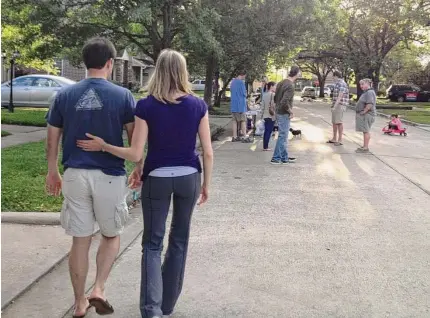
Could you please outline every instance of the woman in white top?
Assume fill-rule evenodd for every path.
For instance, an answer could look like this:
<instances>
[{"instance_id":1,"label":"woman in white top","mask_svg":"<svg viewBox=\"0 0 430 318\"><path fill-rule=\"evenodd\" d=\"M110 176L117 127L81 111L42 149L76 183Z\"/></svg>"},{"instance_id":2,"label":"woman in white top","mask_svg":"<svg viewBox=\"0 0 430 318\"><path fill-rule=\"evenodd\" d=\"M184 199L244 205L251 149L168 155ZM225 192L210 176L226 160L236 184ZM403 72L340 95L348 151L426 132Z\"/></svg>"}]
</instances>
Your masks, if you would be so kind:
<instances>
[{"instance_id":1,"label":"woman in white top","mask_svg":"<svg viewBox=\"0 0 430 318\"><path fill-rule=\"evenodd\" d=\"M265 92L263 95L261 106L262 114L262 118L265 122L265 128L263 138L263 151L272 151L268 148L276 117L275 114L275 107L274 98L276 87L276 82L269 82L266 86Z\"/></svg>"}]
</instances>

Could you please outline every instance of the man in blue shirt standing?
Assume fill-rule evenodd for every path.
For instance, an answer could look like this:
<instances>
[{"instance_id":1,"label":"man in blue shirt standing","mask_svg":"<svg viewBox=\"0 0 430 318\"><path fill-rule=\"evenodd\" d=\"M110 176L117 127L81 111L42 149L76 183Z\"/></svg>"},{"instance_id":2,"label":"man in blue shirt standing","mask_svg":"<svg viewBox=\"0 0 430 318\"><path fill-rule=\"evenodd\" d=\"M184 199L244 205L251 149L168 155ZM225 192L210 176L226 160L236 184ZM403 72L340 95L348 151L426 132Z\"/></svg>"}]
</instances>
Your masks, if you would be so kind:
<instances>
[{"instance_id":1,"label":"man in blue shirt standing","mask_svg":"<svg viewBox=\"0 0 430 318\"><path fill-rule=\"evenodd\" d=\"M93 38L86 43L82 52L84 62L88 71L88 78L58 92L47 116L48 125L47 146L48 173L46 179L46 189L49 194L58 196L62 190L64 200L61 215L61 223L67 234L74 238L69 256L69 268L75 299L74 317L84 317L89 307L94 306L99 314L113 314L113 308L105 298L105 284L119 249L120 239L128 214L126 200L127 184L124 160L103 151L95 152L87 152L77 147L76 142L80 139L87 139L86 132L99 136L109 143L123 147L123 129L125 125L130 143L134 125L134 115L135 101L130 91L111 83L107 79L111 74L116 53L114 46L109 40L102 38ZM97 257L97 272L95 285L88 299L85 294L85 284L89 265L88 254L96 221L102 234ZM58 167L59 142L62 135L63 152L62 161L65 171L62 180Z\"/></svg>"},{"instance_id":2,"label":"man in blue shirt standing","mask_svg":"<svg viewBox=\"0 0 430 318\"><path fill-rule=\"evenodd\" d=\"M233 79L230 86L231 98L231 110L233 119L232 123L233 135L232 142L243 141L250 140L246 136L246 118L247 106L246 101L247 93L244 81L246 76L246 71L241 71L237 78ZM245 138L241 139L237 132L239 126L241 132L244 137Z\"/></svg>"}]
</instances>

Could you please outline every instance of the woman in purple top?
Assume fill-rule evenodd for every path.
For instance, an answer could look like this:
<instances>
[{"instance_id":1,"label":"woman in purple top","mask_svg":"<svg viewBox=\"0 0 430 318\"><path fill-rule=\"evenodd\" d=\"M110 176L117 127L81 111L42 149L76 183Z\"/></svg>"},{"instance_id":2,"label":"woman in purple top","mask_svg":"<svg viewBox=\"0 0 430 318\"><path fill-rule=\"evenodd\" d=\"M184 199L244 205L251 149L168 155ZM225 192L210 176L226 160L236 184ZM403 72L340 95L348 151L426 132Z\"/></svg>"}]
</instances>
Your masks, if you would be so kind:
<instances>
[{"instance_id":1,"label":"woman in purple top","mask_svg":"<svg viewBox=\"0 0 430 318\"><path fill-rule=\"evenodd\" d=\"M132 188L138 187L143 180L142 193L142 204L144 223L140 309L142 318L153 318L171 314L181 291L184 273L192 212L200 195L199 205L207 201L213 166L213 156L207 107L204 101L194 96L191 91L185 57L174 50L163 50L157 61L155 71L148 85L149 96L139 101L136 106L134 131L130 148L119 147L108 144L98 137L87 134L90 140L78 140L78 146L87 151L106 151L116 156L138 163L129 178L129 183ZM172 197L173 197L173 213L168 246L163 264L161 266L161 257L166 220ZM195 145L198 134L203 150L203 182L201 182L202 169ZM142 165L143 149L148 142L147 155Z\"/></svg>"}]
</instances>

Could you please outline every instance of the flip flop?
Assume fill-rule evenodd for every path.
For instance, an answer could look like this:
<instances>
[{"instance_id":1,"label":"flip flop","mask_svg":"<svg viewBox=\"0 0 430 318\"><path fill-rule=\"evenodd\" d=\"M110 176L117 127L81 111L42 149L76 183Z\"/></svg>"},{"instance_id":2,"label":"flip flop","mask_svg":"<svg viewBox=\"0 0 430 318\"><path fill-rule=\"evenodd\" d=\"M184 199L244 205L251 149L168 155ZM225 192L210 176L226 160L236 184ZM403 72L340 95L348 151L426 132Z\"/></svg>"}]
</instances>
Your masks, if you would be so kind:
<instances>
[{"instance_id":1,"label":"flip flop","mask_svg":"<svg viewBox=\"0 0 430 318\"><path fill-rule=\"evenodd\" d=\"M325 143L329 143L332 144L337 143L331 140L329 140Z\"/></svg>"},{"instance_id":2,"label":"flip flop","mask_svg":"<svg viewBox=\"0 0 430 318\"><path fill-rule=\"evenodd\" d=\"M242 141L242 143L251 143L254 141L250 139L252 138L246 137L248 138L244 138Z\"/></svg>"},{"instance_id":3,"label":"flip flop","mask_svg":"<svg viewBox=\"0 0 430 318\"><path fill-rule=\"evenodd\" d=\"M75 315L71 316L74 318L84 318L86 315L88 311L92 306L93 305L89 304L86 309L84 314L82 315Z\"/></svg>"},{"instance_id":4,"label":"flip flop","mask_svg":"<svg viewBox=\"0 0 430 318\"><path fill-rule=\"evenodd\" d=\"M340 142L336 142L335 145L336 146L341 146L344 144Z\"/></svg>"},{"instance_id":5,"label":"flip flop","mask_svg":"<svg viewBox=\"0 0 430 318\"><path fill-rule=\"evenodd\" d=\"M102 315L108 315L114 313L114 309L109 303L107 300L104 300L100 298L90 298L89 301L91 306L95 307L96 311L97 314Z\"/></svg>"}]
</instances>

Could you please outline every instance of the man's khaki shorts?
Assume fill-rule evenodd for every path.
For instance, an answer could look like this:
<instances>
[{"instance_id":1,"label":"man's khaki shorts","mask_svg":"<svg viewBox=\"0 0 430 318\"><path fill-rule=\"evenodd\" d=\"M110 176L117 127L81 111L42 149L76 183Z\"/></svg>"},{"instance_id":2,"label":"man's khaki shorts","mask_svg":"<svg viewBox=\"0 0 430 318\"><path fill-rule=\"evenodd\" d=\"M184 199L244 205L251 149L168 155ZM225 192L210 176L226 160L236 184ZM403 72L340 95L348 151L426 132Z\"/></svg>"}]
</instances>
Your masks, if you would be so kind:
<instances>
[{"instance_id":1,"label":"man's khaki shorts","mask_svg":"<svg viewBox=\"0 0 430 318\"><path fill-rule=\"evenodd\" d=\"M342 107L338 108L332 108L332 124L342 124L343 122L343 117L344 111Z\"/></svg>"},{"instance_id":2,"label":"man's khaki shorts","mask_svg":"<svg viewBox=\"0 0 430 318\"><path fill-rule=\"evenodd\" d=\"M246 121L246 114L244 113L232 113L233 120L235 120L237 122L241 122Z\"/></svg>"},{"instance_id":3,"label":"man's khaki shorts","mask_svg":"<svg viewBox=\"0 0 430 318\"><path fill-rule=\"evenodd\" d=\"M99 224L100 232L107 237L114 237L121 234L128 217L128 208L126 202L127 186L126 181L126 176L113 176L107 175L99 170L93 170L69 168L65 172L63 178L63 190L64 200L61 215L61 224L67 234L76 237L84 237L91 236L94 232L95 221Z\"/></svg>"}]
</instances>

